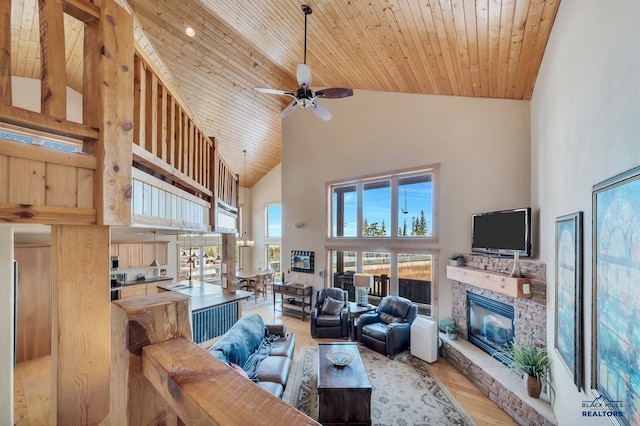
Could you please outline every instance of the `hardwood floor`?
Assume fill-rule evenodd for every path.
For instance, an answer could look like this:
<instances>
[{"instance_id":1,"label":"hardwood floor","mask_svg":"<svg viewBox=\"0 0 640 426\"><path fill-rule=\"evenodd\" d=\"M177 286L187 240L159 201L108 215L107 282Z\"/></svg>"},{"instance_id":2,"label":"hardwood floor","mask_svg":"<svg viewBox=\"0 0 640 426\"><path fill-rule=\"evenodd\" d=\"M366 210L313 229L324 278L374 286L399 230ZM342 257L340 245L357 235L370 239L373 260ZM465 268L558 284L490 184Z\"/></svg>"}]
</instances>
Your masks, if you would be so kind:
<instances>
[{"instance_id":1,"label":"hardwood floor","mask_svg":"<svg viewBox=\"0 0 640 426\"><path fill-rule=\"evenodd\" d=\"M23 426L38 425L50 425L51 364L49 355L18 364L14 370L14 419L15 425ZM478 426L489 425L503 426L516 424L512 419L482 393L443 358L438 361L429 365L430 370L435 374L475 422ZM305 346L315 346L321 341L331 341L335 339L311 339L309 320L302 321L298 318L282 314L273 310L271 294L267 302L255 303L252 299L243 304L243 315L258 314L262 317L265 323L283 323L287 325L288 332L296 334L296 354L294 358L294 364L299 357L301 348ZM296 371L293 365L292 372Z\"/></svg>"}]
</instances>

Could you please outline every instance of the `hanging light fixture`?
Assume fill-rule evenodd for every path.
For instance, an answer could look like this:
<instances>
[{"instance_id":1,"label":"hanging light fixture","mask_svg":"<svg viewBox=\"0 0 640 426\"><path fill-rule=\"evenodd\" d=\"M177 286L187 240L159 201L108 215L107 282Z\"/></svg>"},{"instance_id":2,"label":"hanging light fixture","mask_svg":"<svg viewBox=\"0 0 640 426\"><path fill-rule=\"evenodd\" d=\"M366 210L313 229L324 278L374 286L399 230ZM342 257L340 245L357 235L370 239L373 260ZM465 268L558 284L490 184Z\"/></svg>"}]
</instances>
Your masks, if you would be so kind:
<instances>
[{"instance_id":1,"label":"hanging light fixture","mask_svg":"<svg viewBox=\"0 0 640 426\"><path fill-rule=\"evenodd\" d=\"M237 242L238 247L254 247L255 241L249 239L247 231L245 230L241 239L240 238ZM247 181L246 162L246 158L247 150L243 148L244 160L244 175L245 183L244 196L244 200L245 204L247 203L246 188Z\"/></svg>"},{"instance_id":2,"label":"hanging light fixture","mask_svg":"<svg viewBox=\"0 0 640 426\"><path fill-rule=\"evenodd\" d=\"M156 240L156 237L157 231L152 231L154 236L153 254L154 256L152 263L149 265L152 267L156 267L160 266L157 260Z\"/></svg>"}]
</instances>

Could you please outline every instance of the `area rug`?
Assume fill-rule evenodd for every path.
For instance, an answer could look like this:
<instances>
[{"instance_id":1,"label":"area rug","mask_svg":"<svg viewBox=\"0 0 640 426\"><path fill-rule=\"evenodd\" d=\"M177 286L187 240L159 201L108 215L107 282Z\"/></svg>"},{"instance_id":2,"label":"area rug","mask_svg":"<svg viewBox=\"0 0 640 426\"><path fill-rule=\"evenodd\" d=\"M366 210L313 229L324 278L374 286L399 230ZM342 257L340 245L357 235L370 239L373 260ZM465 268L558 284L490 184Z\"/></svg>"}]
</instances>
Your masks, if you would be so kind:
<instances>
[{"instance_id":1,"label":"area rug","mask_svg":"<svg viewBox=\"0 0 640 426\"><path fill-rule=\"evenodd\" d=\"M371 413L372 425L476 425L464 411L445 387L428 369L427 363L405 352L391 358L387 357L361 346L357 345L372 388ZM317 420L318 416L317 385L317 346L302 347L294 379L286 387L291 389L289 404Z\"/></svg>"}]
</instances>

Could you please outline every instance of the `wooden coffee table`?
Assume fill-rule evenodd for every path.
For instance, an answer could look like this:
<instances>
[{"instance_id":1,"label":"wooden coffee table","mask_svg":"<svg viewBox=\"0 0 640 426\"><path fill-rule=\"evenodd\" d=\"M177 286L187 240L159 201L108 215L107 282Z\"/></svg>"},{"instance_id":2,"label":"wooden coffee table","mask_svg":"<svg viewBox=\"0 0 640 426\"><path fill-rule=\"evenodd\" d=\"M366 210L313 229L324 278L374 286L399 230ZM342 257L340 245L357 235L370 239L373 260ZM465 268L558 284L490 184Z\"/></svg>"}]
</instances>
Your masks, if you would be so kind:
<instances>
[{"instance_id":1,"label":"wooden coffee table","mask_svg":"<svg viewBox=\"0 0 640 426\"><path fill-rule=\"evenodd\" d=\"M335 343L318 343L318 381L317 385L319 402L319 414L318 421L324 425L371 425L371 394L372 388L363 365L356 343L339 342ZM337 367L330 362L326 355L329 350L346 349L354 352L355 358L351 363L344 367Z\"/></svg>"}]
</instances>

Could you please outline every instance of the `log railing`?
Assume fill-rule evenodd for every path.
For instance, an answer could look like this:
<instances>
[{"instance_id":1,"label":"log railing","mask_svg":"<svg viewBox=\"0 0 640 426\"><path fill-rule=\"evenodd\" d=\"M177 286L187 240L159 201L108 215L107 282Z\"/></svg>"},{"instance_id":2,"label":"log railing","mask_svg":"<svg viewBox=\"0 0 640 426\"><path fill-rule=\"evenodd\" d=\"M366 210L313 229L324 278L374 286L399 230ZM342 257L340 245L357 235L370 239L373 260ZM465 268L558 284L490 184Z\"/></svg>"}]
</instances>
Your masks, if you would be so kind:
<instances>
[{"instance_id":1,"label":"log railing","mask_svg":"<svg viewBox=\"0 0 640 426\"><path fill-rule=\"evenodd\" d=\"M173 292L164 292L140 298L123 299L112 303L112 348L111 355L112 376L118 377L117 387L112 388L111 408L112 424L223 425L231 424L246 425L317 425L318 423L231 369L200 346L192 341L189 306L189 297Z\"/></svg>"},{"instance_id":2,"label":"log railing","mask_svg":"<svg viewBox=\"0 0 640 426\"><path fill-rule=\"evenodd\" d=\"M59 153L55 148L44 146L18 147L14 144L30 144L19 139L0 138L4 153L1 161L14 170L19 170L18 175L4 176L0 184L10 196L0 197L0 219L12 222L126 225L130 224L132 102L128 102L133 88L133 75L129 71L133 66L133 32L131 16L112 1L61 0L59 1L38 1L38 13L40 37L41 89L40 113L14 106L11 69L11 9L14 2L2 2L0 10L0 122L7 129L42 135L46 138L74 144L82 154ZM82 87L83 99L81 124L67 120L67 87L65 30L64 25L65 16L69 16L80 22L83 32L83 83ZM33 186L28 189L28 203L17 202L25 196L11 196L23 191L26 184ZM27 181L19 178L23 165L34 174ZM62 156L66 156L64 167L56 161ZM75 190L82 191L76 196L68 195ZM54 193L67 193L62 199ZM49 182L55 183L55 190L50 189ZM91 167L85 166L88 161L93 162ZM47 161L35 160L34 156Z\"/></svg>"}]
</instances>

